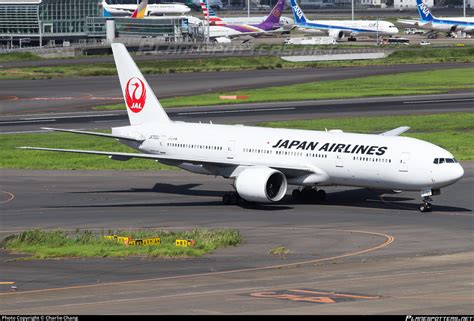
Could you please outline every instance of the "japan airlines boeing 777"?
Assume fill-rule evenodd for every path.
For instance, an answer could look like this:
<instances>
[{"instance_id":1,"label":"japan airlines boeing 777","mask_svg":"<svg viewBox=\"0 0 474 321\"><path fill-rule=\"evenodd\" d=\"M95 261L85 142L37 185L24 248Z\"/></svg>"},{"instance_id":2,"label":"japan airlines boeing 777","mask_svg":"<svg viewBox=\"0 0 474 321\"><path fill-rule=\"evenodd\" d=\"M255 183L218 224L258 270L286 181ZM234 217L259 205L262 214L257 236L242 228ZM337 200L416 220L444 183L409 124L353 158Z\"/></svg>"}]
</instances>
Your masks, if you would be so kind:
<instances>
[{"instance_id":1,"label":"japan airlines boeing 777","mask_svg":"<svg viewBox=\"0 0 474 321\"><path fill-rule=\"evenodd\" d=\"M298 5L295 0L290 0L291 8L293 12L295 24L301 30L309 32L322 32L337 40L340 40L346 37L353 38L357 36L367 36L371 37L396 35L399 31L393 23L385 21L371 20L308 20L302 10Z\"/></svg>"},{"instance_id":2,"label":"japan airlines boeing 777","mask_svg":"<svg viewBox=\"0 0 474 321\"><path fill-rule=\"evenodd\" d=\"M421 191L423 202L420 211L431 211L430 197L440 193L440 189L458 181L464 174L463 169L449 152L433 144L416 139L398 136L409 128L401 127L378 135L366 134L344 133L338 130L324 131L295 130L226 125L178 122L170 120L162 106L123 44L115 43L112 48L131 126L112 128L112 134L60 129L51 130L112 138L139 151L134 153L28 147L20 147L26 149L104 155L114 160L126 161L132 158L151 159L196 173L221 176L234 180L235 193L225 194L223 200L225 204L237 202L240 198L249 202L266 203L278 202L286 195L289 184L304 187L293 191L294 198L309 197L324 199L325 192L316 188L333 185L352 186L394 191Z\"/></svg>"}]
</instances>

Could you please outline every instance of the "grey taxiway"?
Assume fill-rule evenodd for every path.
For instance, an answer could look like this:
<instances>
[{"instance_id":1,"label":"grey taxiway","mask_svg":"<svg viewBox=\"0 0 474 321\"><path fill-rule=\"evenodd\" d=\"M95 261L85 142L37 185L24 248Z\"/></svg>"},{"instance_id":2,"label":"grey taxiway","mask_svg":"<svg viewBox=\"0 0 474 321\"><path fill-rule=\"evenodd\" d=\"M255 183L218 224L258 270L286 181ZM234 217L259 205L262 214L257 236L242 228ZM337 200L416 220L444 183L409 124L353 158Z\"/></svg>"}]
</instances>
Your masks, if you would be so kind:
<instances>
[{"instance_id":1,"label":"grey taxiway","mask_svg":"<svg viewBox=\"0 0 474 321\"><path fill-rule=\"evenodd\" d=\"M460 182L446 189L436 198L434 212L427 214L418 213L419 194L413 193L380 196L365 189L327 188L328 198L324 204L295 204L289 198L280 204L255 207L223 206L220 195L231 189L230 182L219 178L195 175L179 171L136 172L30 171L1 170L1 237L33 228L74 230L78 228L99 231L113 229L150 229L237 228L246 241L238 247L221 249L202 258L170 259L135 257L116 259L104 258L53 260L23 260L24 255L0 252L1 282L14 282L17 290L12 291L8 283L0 283L0 314L108 314L204 314L225 313L276 314L370 314L374 313L405 314L472 314L474 305L473 196L474 162L463 163L466 173ZM284 256L270 256L269 250L282 245L290 251Z\"/></svg>"}]
</instances>

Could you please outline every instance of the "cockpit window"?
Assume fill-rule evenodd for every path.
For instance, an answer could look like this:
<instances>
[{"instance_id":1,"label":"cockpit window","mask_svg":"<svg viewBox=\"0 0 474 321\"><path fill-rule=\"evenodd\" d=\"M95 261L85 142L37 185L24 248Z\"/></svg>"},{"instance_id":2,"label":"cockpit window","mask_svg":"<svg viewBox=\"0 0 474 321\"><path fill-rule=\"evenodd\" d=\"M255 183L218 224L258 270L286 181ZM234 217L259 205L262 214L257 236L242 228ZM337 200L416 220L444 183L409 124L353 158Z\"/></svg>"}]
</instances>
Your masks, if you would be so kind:
<instances>
[{"instance_id":1,"label":"cockpit window","mask_svg":"<svg viewBox=\"0 0 474 321\"><path fill-rule=\"evenodd\" d=\"M458 163L456 159L452 158L435 158L433 163L435 164L452 163Z\"/></svg>"}]
</instances>

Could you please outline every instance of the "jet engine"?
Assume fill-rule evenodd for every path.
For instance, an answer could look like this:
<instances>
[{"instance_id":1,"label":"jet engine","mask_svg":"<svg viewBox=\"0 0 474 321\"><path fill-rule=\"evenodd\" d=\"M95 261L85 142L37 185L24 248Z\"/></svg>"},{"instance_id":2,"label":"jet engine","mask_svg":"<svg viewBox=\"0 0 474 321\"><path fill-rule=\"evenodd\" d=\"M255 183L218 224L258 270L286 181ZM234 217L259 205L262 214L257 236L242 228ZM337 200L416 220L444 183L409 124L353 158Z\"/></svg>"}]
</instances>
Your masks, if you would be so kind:
<instances>
[{"instance_id":1,"label":"jet engine","mask_svg":"<svg viewBox=\"0 0 474 321\"><path fill-rule=\"evenodd\" d=\"M330 30L329 31L329 36L337 40L341 40L343 39L345 35L343 31L342 30L332 29Z\"/></svg>"},{"instance_id":2,"label":"jet engine","mask_svg":"<svg viewBox=\"0 0 474 321\"><path fill-rule=\"evenodd\" d=\"M277 202L281 200L285 196L287 189L287 180L284 174L277 170L262 166L254 166L245 169L238 175L234 183L236 190L240 197L250 202L266 203Z\"/></svg>"}]
</instances>

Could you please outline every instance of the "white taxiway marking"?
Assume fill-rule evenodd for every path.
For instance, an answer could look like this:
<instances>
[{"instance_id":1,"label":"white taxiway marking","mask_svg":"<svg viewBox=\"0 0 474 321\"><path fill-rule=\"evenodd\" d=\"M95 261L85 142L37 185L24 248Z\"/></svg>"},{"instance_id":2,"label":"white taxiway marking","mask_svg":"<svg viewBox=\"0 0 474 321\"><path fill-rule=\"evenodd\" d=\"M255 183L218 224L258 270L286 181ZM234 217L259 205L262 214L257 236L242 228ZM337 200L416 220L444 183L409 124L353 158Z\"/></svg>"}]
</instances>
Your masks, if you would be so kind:
<instances>
[{"instance_id":1,"label":"white taxiway marking","mask_svg":"<svg viewBox=\"0 0 474 321\"><path fill-rule=\"evenodd\" d=\"M211 114L232 113L253 112L279 111L282 110L292 110L297 109L293 107L289 107L287 108L282 108L262 109L250 109L230 110L202 112L188 112L178 113L178 115L190 115L207 114Z\"/></svg>"},{"instance_id":2,"label":"white taxiway marking","mask_svg":"<svg viewBox=\"0 0 474 321\"><path fill-rule=\"evenodd\" d=\"M459 102L474 101L474 99L470 98L465 98L467 99L456 99L438 100L426 100L414 101L410 101L402 102L405 104L414 104L433 103L440 103L455 102Z\"/></svg>"}]
</instances>

